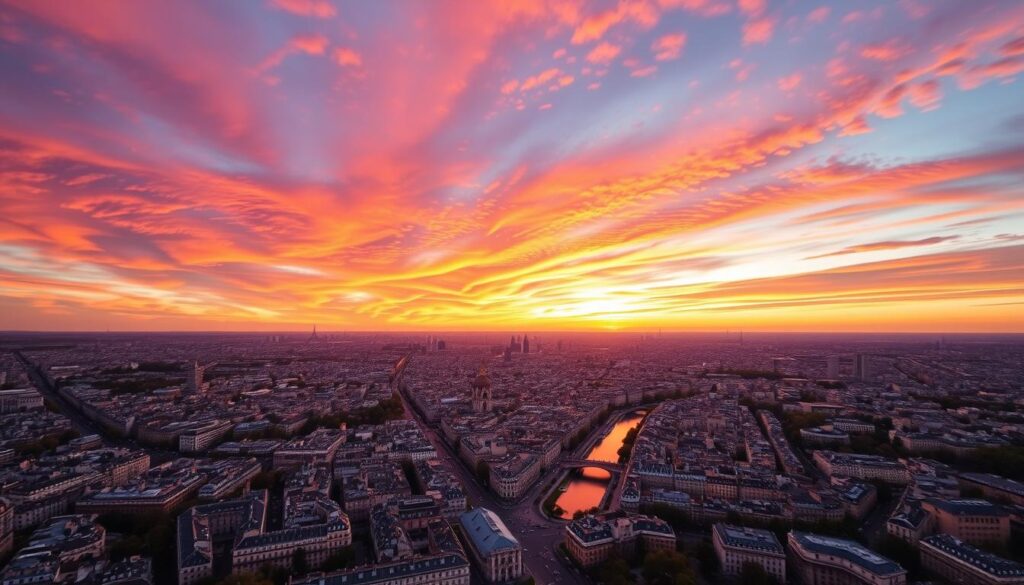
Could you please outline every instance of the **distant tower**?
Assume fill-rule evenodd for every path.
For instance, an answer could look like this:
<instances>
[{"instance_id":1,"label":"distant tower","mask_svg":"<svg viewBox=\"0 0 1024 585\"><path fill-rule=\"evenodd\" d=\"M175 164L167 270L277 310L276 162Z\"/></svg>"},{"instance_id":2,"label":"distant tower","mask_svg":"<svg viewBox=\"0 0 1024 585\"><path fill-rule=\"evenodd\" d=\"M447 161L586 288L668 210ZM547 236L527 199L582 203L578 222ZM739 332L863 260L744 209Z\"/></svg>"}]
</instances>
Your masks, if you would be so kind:
<instances>
[{"instance_id":1,"label":"distant tower","mask_svg":"<svg viewBox=\"0 0 1024 585\"><path fill-rule=\"evenodd\" d=\"M202 392L203 388L203 384L204 368L197 363L199 362L194 360L191 365L188 379L187 380L187 392L194 394Z\"/></svg>"},{"instance_id":2,"label":"distant tower","mask_svg":"<svg viewBox=\"0 0 1024 585\"><path fill-rule=\"evenodd\" d=\"M523 353L526 354L530 353L530 348L529 341L527 335L523 335L522 347Z\"/></svg>"},{"instance_id":3,"label":"distant tower","mask_svg":"<svg viewBox=\"0 0 1024 585\"><path fill-rule=\"evenodd\" d=\"M472 400L474 412L490 412L492 408L492 397L491 382L485 365L481 364L477 376L474 380L472 386Z\"/></svg>"},{"instance_id":4,"label":"distant tower","mask_svg":"<svg viewBox=\"0 0 1024 585\"><path fill-rule=\"evenodd\" d=\"M827 378L831 380L837 380L840 375L840 361L838 355L829 355L827 358Z\"/></svg>"},{"instance_id":5,"label":"distant tower","mask_svg":"<svg viewBox=\"0 0 1024 585\"><path fill-rule=\"evenodd\" d=\"M865 381L870 377L869 358L868 354L856 354L854 366L854 377L861 381Z\"/></svg>"},{"instance_id":6,"label":"distant tower","mask_svg":"<svg viewBox=\"0 0 1024 585\"><path fill-rule=\"evenodd\" d=\"M316 325L314 324L312 333L308 341L309 342L316 341L318 338Z\"/></svg>"}]
</instances>

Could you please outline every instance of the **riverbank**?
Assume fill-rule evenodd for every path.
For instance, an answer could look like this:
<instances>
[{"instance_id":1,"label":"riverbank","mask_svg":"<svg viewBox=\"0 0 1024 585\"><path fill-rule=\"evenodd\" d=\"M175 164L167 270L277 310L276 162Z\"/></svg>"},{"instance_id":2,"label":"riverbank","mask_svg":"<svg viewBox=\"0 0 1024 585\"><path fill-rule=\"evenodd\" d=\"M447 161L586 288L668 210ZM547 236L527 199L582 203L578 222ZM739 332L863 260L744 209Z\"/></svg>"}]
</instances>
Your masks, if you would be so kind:
<instances>
[{"instance_id":1,"label":"riverbank","mask_svg":"<svg viewBox=\"0 0 1024 585\"><path fill-rule=\"evenodd\" d=\"M542 511L554 520L570 520L575 513L595 509L602 509L608 505L612 499L613 488L617 485L620 473L584 466L577 469L567 469L543 499ZM618 413L605 425L591 436L584 444L588 448L583 459L597 462L618 463L620 450L625 443L632 429L638 428L647 412L643 409L634 409Z\"/></svg>"}]
</instances>

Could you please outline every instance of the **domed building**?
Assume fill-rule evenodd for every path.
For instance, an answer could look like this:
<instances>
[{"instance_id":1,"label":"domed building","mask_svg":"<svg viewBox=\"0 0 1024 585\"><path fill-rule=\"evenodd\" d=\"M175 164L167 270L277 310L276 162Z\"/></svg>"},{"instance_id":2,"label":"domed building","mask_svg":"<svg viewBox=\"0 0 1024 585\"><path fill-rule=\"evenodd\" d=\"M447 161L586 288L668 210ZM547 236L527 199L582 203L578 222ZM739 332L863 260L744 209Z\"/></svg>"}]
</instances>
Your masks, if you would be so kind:
<instances>
[{"instance_id":1,"label":"domed building","mask_svg":"<svg viewBox=\"0 0 1024 585\"><path fill-rule=\"evenodd\" d=\"M491 381L489 377L485 366L481 365L477 375L472 384L472 404L474 412L491 412L493 404L492 399Z\"/></svg>"}]
</instances>

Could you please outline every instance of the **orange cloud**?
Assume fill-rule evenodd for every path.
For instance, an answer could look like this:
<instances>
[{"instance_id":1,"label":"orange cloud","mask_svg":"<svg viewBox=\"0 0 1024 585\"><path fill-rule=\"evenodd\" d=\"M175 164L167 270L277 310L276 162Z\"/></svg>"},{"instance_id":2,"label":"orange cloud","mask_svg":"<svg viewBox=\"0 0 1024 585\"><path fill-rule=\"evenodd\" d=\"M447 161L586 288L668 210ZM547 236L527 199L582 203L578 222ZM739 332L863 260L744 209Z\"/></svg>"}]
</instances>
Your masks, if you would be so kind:
<instances>
[{"instance_id":1,"label":"orange cloud","mask_svg":"<svg viewBox=\"0 0 1024 585\"><path fill-rule=\"evenodd\" d=\"M571 38L572 44L581 44L601 39L608 30L614 26L624 22L634 22L646 28L653 26L658 20L658 12L653 6L644 0L620 0L616 7L585 18L575 29Z\"/></svg>"},{"instance_id":2,"label":"orange cloud","mask_svg":"<svg viewBox=\"0 0 1024 585\"><path fill-rule=\"evenodd\" d=\"M587 55L587 60L593 63L600 64L605 64L611 61L621 53L621 47L607 42L602 42L591 50Z\"/></svg>"},{"instance_id":3,"label":"orange cloud","mask_svg":"<svg viewBox=\"0 0 1024 585\"><path fill-rule=\"evenodd\" d=\"M339 65L346 67L357 67L362 65L362 58L360 54L351 48L341 47L336 47L333 53L334 61Z\"/></svg>"},{"instance_id":4,"label":"orange cloud","mask_svg":"<svg viewBox=\"0 0 1024 585\"><path fill-rule=\"evenodd\" d=\"M851 246L842 249L834 252L813 256L810 258L823 258L842 255L887 250L897 250L912 247L929 246L958 239L959 236L936 236L917 240L889 241L876 242Z\"/></svg>"},{"instance_id":5,"label":"orange cloud","mask_svg":"<svg viewBox=\"0 0 1024 585\"><path fill-rule=\"evenodd\" d=\"M802 5L670 1L606 4L619 19L591 30L581 50L564 50L592 13L573 3L464 3L380 9L385 31L351 4L331 27L246 4L247 16L229 24L202 4L98 3L86 12L47 3L12 1L0 27L14 27L19 59L5 64L10 81L0 106L20 113L0 120L0 327L61 328L307 329L310 322L343 329L493 329L528 324L531 329L716 328L735 323L751 328L1021 329L1017 310L1024 298L1017 222L1024 214L1019 182L1024 153L1015 137L1020 10L1009 5L984 12L937 4L921 23L899 9L863 14L858 25L808 33L810 16ZM683 52L686 42L671 38L693 25L705 28L717 58L702 68L660 66ZM892 62L861 56L862 34L912 40L919 50ZM776 19L756 50L742 50L735 29L749 19ZM933 112L898 125L868 118L900 115L904 104ZM372 55L373 71L357 79L332 65L359 66ZM949 103L957 104L957 133L947 132ZM794 35L770 44L777 22ZM1001 81L977 93L964 88L994 79ZM265 71L253 65L253 56L272 56ZM865 252L893 260L864 264ZM590 91L555 91L579 82ZM1000 105L989 110L970 100L990 100ZM735 18L710 19L731 10Z\"/></svg>"}]
</instances>

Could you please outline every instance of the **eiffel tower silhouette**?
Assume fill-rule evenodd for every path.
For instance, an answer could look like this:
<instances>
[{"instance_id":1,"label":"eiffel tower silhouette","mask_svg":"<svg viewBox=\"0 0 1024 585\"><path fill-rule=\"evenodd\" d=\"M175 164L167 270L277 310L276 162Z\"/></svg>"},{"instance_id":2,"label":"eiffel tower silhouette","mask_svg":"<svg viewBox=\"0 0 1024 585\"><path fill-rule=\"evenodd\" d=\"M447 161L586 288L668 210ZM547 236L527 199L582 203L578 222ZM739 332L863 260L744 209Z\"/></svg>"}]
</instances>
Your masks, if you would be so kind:
<instances>
[{"instance_id":1,"label":"eiffel tower silhouette","mask_svg":"<svg viewBox=\"0 0 1024 585\"><path fill-rule=\"evenodd\" d=\"M307 342L308 343L319 340L318 339L316 325L314 324L312 333L310 337Z\"/></svg>"}]
</instances>

